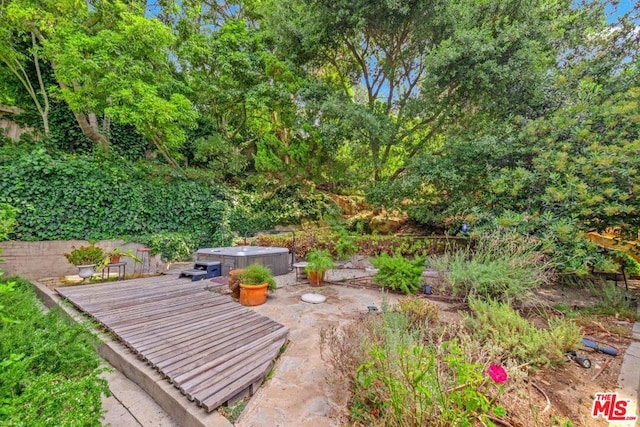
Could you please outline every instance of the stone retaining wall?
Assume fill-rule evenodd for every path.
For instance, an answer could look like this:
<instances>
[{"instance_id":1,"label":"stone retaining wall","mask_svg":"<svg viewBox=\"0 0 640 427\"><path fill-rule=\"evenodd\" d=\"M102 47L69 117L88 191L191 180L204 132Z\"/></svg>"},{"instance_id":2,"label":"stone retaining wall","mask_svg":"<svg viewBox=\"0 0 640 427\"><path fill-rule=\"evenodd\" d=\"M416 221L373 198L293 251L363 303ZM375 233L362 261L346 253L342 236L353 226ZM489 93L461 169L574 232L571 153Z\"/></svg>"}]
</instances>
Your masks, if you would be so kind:
<instances>
[{"instance_id":1,"label":"stone retaining wall","mask_svg":"<svg viewBox=\"0 0 640 427\"><path fill-rule=\"evenodd\" d=\"M69 241L40 241L34 242L8 241L0 242L0 246L3 250L1 257L0 267L5 271L5 276L19 275L29 279L38 279L48 277L59 277L77 274L78 269L67 261L63 254L70 252L73 246L77 247L89 244L86 240L71 240ZM96 242L96 245L108 251L117 248L125 251L131 248L136 255L136 249L144 246L137 243L127 243L121 240L104 240ZM165 267L161 260L159 255L151 257L149 269L151 273L161 271ZM127 262L126 269L127 274L134 272L135 263L129 258L121 258L121 261ZM141 267L139 263L136 267L140 271Z\"/></svg>"}]
</instances>

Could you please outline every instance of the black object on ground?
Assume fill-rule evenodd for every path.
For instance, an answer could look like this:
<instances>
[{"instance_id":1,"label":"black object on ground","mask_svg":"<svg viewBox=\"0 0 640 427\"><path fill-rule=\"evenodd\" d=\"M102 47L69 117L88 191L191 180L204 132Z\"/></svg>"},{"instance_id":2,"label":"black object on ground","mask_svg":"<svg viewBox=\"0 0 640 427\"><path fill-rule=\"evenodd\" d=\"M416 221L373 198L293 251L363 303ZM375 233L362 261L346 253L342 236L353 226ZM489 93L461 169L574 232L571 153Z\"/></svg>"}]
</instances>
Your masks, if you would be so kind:
<instances>
[{"instance_id":1,"label":"black object on ground","mask_svg":"<svg viewBox=\"0 0 640 427\"><path fill-rule=\"evenodd\" d=\"M192 269L182 271L179 277L191 277L191 281L196 281L221 276L221 263L216 261L198 261L194 263L194 268Z\"/></svg>"},{"instance_id":2,"label":"black object on ground","mask_svg":"<svg viewBox=\"0 0 640 427\"><path fill-rule=\"evenodd\" d=\"M591 367L591 361L587 358L582 357L578 356L576 352L574 351L570 351L566 353L568 357L582 367L586 369L592 368Z\"/></svg>"}]
</instances>

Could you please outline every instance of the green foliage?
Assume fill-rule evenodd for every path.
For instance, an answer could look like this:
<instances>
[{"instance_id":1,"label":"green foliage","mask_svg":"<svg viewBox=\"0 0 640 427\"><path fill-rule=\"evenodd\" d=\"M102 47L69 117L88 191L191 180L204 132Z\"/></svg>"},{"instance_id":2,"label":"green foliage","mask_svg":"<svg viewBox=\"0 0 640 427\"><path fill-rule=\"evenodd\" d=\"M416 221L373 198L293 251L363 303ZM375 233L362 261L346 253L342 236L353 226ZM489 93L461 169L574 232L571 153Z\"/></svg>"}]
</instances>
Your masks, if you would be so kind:
<instances>
[{"instance_id":1,"label":"green foliage","mask_svg":"<svg viewBox=\"0 0 640 427\"><path fill-rule=\"evenodd\" d=\"M307 273L312 272L316 272L320 275L329 270L335 268L335 265L329 251L322 249L316 249L306 254L307 267L306 265L305 270Z\"/></svg>"},{"instance_id":2,"label":"green foliage","mask_svg":"<svg viewBox=\"0 0 640 427\"><path fill-rule=\"evenodd\" d=\"M313 67L325 82L333 87L333 94L322 98L308 144L313 144L318 139L332 141L339 151L336 157L351 172L340 176L356 176L362 182L380 181L387 178L393 179L403 172L408 162L419 154L439 146L449 127L465 127L474 120L522 113L540 104L549 68L562 51L560 40L574 27L578 12L560 2L552 5L520 4L516 9L502 2L477 3L441 2L414 2L410 5L396 2L358 0L354 1L306 1L290 0L268 3L264 27L279 41L278 46L285 57L305 67Z\"/></svg>"},{"instance_id":3,"label":"green foliage","mask_svg":"<svg viewBox=\"0 0 640 427\"><path fill-rule=\"evenodd\" d=\"M398 253L406 257L411 258L443 253L443 252L467 245L467 238L442 238L438 236L427 238L407 236L400 236L362 234L358 235L350 235L349 238L357 248L357 254L372 257L383 253L391 255ZM338 250L342 234L329 228L311 228L296 232L296 257L305 258L307 253L317 248L326 249L335 257L340 258ZM286 247L292 250L292 239L290 234L259 234L254 238L247 240L248 244L263 246ZM240 240L244 245L244 239Z\"/></svg>"},{"instance_id":4,"label":"green foliage","mask_svg":"<svg viewBox=\"0 0 640 427\"><path fill-rule=\"evenodd\" d=\"M541 111L534 117L517 117L505 122L487 122L480 126L451 136L441 148L416 159L397 182L373 189L369 195L371 200L397 206L398 201L410 199L407 208L412 218L431 227L444 228L459 234L461 222L467 222L475 232L480 233L507 227L523 234L536 236L541 242L544 252L552 256L558 269L583 275L588 273L591 266L605 262L596 245L586 240L586 232L611 228L633 241L640 228L637 159L640 155L638 140L640 125L636 114L640 93L637 83L637 68L628 65L624 72L597 76L574 75L585 65L576 65L576 69L568 69L557 75L549 100L558 106L550 111ZM602 53L598 67L608 67L611 53Z\"/></svg>"},{"instance_id":5,"label":"green foliage","mask_svg":"<svg viewBox=\"0 0 640 427\"><path fill-rule=\"evenodd\" d=\"M151 255L162 254L163 259L170 262L175 261L188 261L192 259L193 250L199 243L192 234L173 232L164 232L141 237L137 239L151 249Z\"/></svg>"},{"instance_id":6,"label":"green foliage","mask_svg":"<svg viewBox=\"0 0 640 427\"><path fill-rule=\"evenodd\" d=\"M0 241L4 241L9 235L15 227L17 223L16 218L18 211L12 206L8 204L4 203L0 203ZM0 247L0 254L2 250Z\"/></svg>"},{"instance_id":7,"label":"green foliage","mask_svg":"<svg viewBox=\"0 0 640 427\"><path fill-rule=\"evenodd\" d=\"M266 196L246 192L232 191L212 183L206 177L183 178L169 170L120 161L48 153L43 149L30 151L0 151L0 202L9 203L19 209L16 227L10 237L21 240L82 239L89 240L122 237L140 241L172 260L183 259L196 248L230 244L234 232L244 235L249 230L273 228L276 224L298 223L303 218L318 218L334 207L319 192L308 195L299 187L286 187Z\"/></svg>"},{"instance_id":8,"label":"green foliage","mask_svg":"<svg viewBox=\"0 0 640 427\"><path fill-rule=\"evenodd\" d=\"M107 381L100 377L100 359L94 347L98 342L85 326L71 322L55 309L43 315L29 282L17 278L15 290L11 292L0 292L0 305L11 306L14 321L3 324L0 330L0 383L0 424L7 425L75 425L80 422L88 426L100 426L102 414L101 395L109 395Z\"/></svg>"},{"instance_id":9,"label":"green foliage","mask_svg":"<svg viewBox=\"0 0 640 427\"><path fill-rule=\"evenodd\" d=\"M400 255L391 256L383 254L372 260L373 266L379 270L374 277L374 281L382 287L387 287L395 291L399 291L408 294L414 294L422 287L422 275L425 265L425 258L417 258L413 260L409 260Z\"/></svg>"},{"instance_id":10,"label":"green foliage","mask_svg":"<svg viewBox=\"0 0 640 427\"><path fill-rule=\"evenodd\" d=\"M221 180L227 178L238 177L246 167L247 159L240 152L238 148L219 135L215 134L205 138L202 137L195 140L192 145L193 155L192 165L197 166L205 167L210 170L214 178Z\"/></svg>"},{"instance_id":11,"label":"green foliage","mask_svg":"<svg viewBox=\"0 0 640 427\"><path fill-rule=\"evenodd\" d=\"M335 249L339 260L343 260L347 259L358 252L358 247L353 237L348 235L348 233L343 229L338 230L339 238L335 245Z\"/></svg>"},{"instance_id":12,"label":"green foliage","mask_svg":"<svg viewBox=\"0 0 640 427\"><path fill-rule=\"evenodd\" d=\"M382 316L370 316L343 331L332 330L323 334L323 348L330 358L331 366L339 381L350 384L352 393L349 410L353 422L360 425L411 426L473 426L475 420L480 420L487 425L492 425L487 415L500 416L506 412L496 402L503 388L491 384L481 357L470 350L470 342L460 334L460 338L443 338L451 334L429 334L426 326L417 330L403 312L383 309Z\"/></svg>"},{"instance_id":13,"label":"green foliage","mask_svg":"<svg viewBox=\"0 0 640 427\"><path fill-rule=\"evenodd\" d=\"M639 262L627 252L620 252L619 255L626 274L633 276L640 276L640 262Z\"/></svg>"},{"instance_id":14,"label":"green foliage","mask_svg":"<svg viewBox=\"0 0 640 427\"><path fill-rule=\"evenodd\" d=\"M52 70L56 85L46 88L67 103L87 137L101 146L108 147L107 129L90 124L90 114L105 115L114 121L134 126L137 132L153 143L157 151L176 167L171 157L179 155L179 149L185 139L185 129L193 125L196 114L187 98L180 92L169 66L169 49L174 41L171 29L158 20L145 17L142 4L117 1L92 5L76 5L69 2L60 5L45 3L35 6L28 1L12 0L2 11L7 23L18 35L32 34L34 38L34 48L41 49Z\"/></svg>"},{"instance_id":15,"label":"green foliage","mask_svg":"<svg viewBox=\"0 0 640 427\"><path fill-rule=\"evenodd\" d=\"M251 264L241 270L238 274L238 278L242 284L247 285L259 285L267 283L270 290L276 290L277 285L270 270L266 267L259 264Z\"/></svg>"},{"instance_id":16,"label":"green foliage","mask_svg":"<svg viewBox=\"0 0 640 427\"><path fill-rule=\"evenodd\" d=\"M489 300L470 299L469 304L473 316L466 316L466 325L477 340L489 342L499 347L511 358L521 363L529 363L534 366L556 365L564 361L566 352L576 348L582 337L582 333L573 321L553 318L549 319L549 329L540 329L523 317L507 303Z\"/></svg>"},{"instance_id":17,"label":"green foliage","mask_svg":"<svg viewBox=\"0 0 640 427\"><path fill-rule=\"evenodd\" d=\"M466 298L493 299L501 301L520 302L524 301L528 296L529 291L551 281L554 272L550 263L540 251L540 244L535 239L524 237L512 232L499 231L488 235L483 235L474 241L474 249L459 250L450 255L446 255L443 261L438 264L442 274L454 295Z\"/></svg>"},{"instance_id":18,"label":"green foliage","mask_svg":"<svg viewBox=\"0 0 640 427\"><path fill-rule=\"evenodd\" d=\"M609 311L609 313L613 314L630 310L633 311L633 305L630 299L630 295L621 287L616 286L614 283L606 282L600 286L596 286L591 290L598 298L598 302L595 308L595 312L603 309Z\"/></svg>"},{"instance_id":19,"label":"green foliage","mask_svg":"<svg viewBox=\"0 0 640 427\"><path fill-rule=\"evenodd\" d=\"M101 264L107 256L106 252L102 248L98 247L92 242L89 246L81 246L78 248L72 247L72 252L64 254L64 255L70 263L77 266L84 265L94 265Z\"/></svg>"}]
</instances>

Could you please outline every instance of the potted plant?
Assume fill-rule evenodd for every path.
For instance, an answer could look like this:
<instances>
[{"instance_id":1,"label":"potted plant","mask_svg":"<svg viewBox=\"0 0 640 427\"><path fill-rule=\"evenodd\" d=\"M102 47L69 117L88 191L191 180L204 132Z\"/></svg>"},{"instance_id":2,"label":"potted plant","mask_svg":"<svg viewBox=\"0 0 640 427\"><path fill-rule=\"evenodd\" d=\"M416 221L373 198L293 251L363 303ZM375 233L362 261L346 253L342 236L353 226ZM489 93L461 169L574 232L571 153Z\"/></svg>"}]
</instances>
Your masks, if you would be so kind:
<instances>
[{"instance_id":1,"label":"potted plant","mask_svg":"<svg viewBox=\"0 0 640 427\"><path fill-rule=\"evenodd\" d=\"M91 277L95 272L95 267L103 262L106 257L106 254L104 250L92 243L86 246L81 246L78 248L72 247L72 252L64 254L68 261L72 264L78 267L79 270L78 275L84 279Z\"/></svg>"},{"instance_id":2,"label":"potted plant","mask_svg":"<svg viewBox=\"0 0 640 427\"><path fill-rule=\"evenodd\" d=\"M324 280L324 277L327 270L335 268L335 265L329 252L323 249L316 249L307 254L307 265L305 269L310 283L313 286L321 286Z\"/></svg>"},{"instance_id":3,"label":"potted plant","mask_svg":"<svg viewBox=\"0 0 640 427\"><path fill-rule=\"evenodd\" d=\"M237 275L240 281L240 303L246 306L254 306L263 304L266 302L268 290L275 290L276 284L274 279L269 269L259 264L253 264L241 270Z\"/></svg>"},{"instance_id":4,"label":"potted plant","mask_svg":"<svg viewBox=\"0 0 640 427\"><path fill-rule=\"evenodd\" d=\"M131 258L134 262L139 263L143 262L138 257L133 254L133 249L128 249L127 251L123 251L118 248L106 252L105 257L101 262L100 267L103 268L109 264L115 264L119 263L121 258L125 257L126 258Z\"/></svg>"}]
</instances>

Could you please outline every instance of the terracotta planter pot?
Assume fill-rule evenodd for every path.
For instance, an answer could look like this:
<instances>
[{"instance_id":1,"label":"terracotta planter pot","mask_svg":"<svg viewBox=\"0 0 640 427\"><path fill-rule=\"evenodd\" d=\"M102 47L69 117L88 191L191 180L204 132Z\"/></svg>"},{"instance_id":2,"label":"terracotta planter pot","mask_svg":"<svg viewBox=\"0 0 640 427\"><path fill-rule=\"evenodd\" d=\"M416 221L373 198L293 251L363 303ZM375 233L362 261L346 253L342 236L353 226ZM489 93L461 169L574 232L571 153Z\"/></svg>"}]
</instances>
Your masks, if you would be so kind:
<instances>
[{"instance_id":1,"label":"terracotta planter pot","mask_svg":"<svg viewBox=\"0 0 640 427\"><path fill-rule=\"evenodd\" d=\"M325 272L319 273L321 272L315 271L309 271L307 274L308 279L311 286L318 287L323 285L324 281Z\"/></svg>"},{"instance_id":2,"label":"terracotta planter pot","mask_svg":"<svg viewBox=\"0 0 640 427\"><path fill-rule=\"evenodd\" d=\"M240 290L240 294L239 301L242 305L249 306L255 306L260 305L265 303L267 299L268 283L266 283L259 285L246 285L242 283L239 284Z\"/></svg>"},{"instance_id":3,"label":"terracotta planter pot","mask_svg":"<svg viewBox=\"0 0 640 427\"><path fill-rule=\"evenodd\" d=\"M229 271L228 287L231 291L231 296L236 299L240 299L240 281L237 276L243 269L234 269Z\"/></svg>"},{"instance_id":4,"label":"terracotta planter pot","mask_svg":"<svg viewBox=\"0 0 640 427\"><path fill-rule=\"evenodd\" d=\"M120 262L120 255L111 255L110 258L110 264L115 264Z\"/></svg>"}]
</instances>

